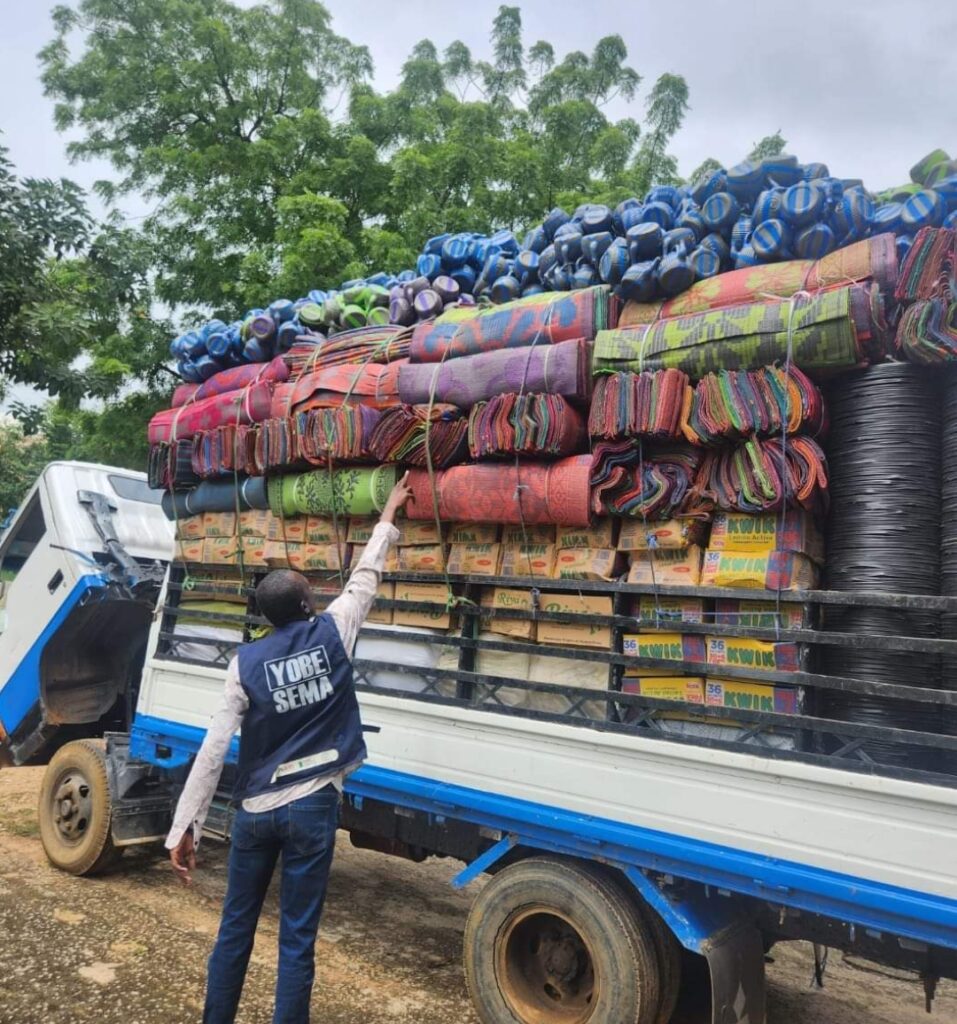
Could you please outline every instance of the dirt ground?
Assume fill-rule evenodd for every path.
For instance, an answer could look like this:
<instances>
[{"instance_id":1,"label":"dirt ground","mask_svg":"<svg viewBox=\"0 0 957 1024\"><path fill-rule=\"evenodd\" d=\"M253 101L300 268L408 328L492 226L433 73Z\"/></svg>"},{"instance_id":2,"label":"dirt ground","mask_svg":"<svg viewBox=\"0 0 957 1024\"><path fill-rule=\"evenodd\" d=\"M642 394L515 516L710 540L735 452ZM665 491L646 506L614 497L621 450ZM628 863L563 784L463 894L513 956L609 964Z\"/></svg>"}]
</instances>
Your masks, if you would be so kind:
<instances>
[{"instance_id":1,"label":"dirt ground","mask_svg":"<svg viewBox=\"0 0 957 1024\"><path fill-rule=\"evenodd\" d=\"M192 889L181 888L159 850L130 851L110 876L75 880L48 867L37 834L34 810L42 769L0 770L0 1024L192 1024L200 1020L205 963L214 938L225 884L226 848L210 841L202 844L203 863ZM351 847L344 833L338 848L317 953L317 980L312 1017L317 1024L477 1024L466 995L460 957L463 927L469 904L481 882L461 894L447 884L459 865L434 859L420 866ZM833 954L825 990L811 989L811 951L804 943L776 947L769 969L769 1024L914 1024L925 1019L921 988L913 978L894 978L864 963L845 964ZM274 891L266 904L238 1021L242 1024L266 1024L270 1021L278 913ZM932 1021L957 1024L957 984L942 982ZM697 1024L693 1014L683 1014L683 1024Z\"/></svg>"}]
</instances>

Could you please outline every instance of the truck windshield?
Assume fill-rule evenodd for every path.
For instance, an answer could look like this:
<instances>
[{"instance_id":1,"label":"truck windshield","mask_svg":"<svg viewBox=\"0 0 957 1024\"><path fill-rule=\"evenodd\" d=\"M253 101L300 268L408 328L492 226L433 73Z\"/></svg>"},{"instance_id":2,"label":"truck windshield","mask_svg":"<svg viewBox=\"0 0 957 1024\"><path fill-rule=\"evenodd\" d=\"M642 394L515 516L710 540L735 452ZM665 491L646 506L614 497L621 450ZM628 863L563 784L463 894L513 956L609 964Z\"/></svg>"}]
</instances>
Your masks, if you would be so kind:
<instances>
[{"instance_id":1,"label":"truck windshield","mask_svg":"<svg viewBox=\"0 0 957 1024\"><path fill-rule=\"evenodd\" d=\"M162 491L150 488L146 481L110 473L108 478L111 485L118 496L124 499L156 505L161 505Z\"/></svg>"}]
</instances>

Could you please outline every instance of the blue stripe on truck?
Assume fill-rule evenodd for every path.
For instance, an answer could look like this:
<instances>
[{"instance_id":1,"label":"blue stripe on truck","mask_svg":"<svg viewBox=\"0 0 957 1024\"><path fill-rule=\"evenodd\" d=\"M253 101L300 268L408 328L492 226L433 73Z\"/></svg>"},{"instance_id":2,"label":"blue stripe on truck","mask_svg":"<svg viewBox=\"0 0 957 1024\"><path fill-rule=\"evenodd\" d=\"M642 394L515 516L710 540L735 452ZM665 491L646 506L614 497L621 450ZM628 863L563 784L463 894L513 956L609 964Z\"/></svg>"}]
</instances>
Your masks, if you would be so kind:
<instances>
[{"instance_id":1,"label":"blue stripe on truck","mask_svg":"<svg viewBox=\"0 0 957 1024\"><path fill-rule=\"evenodd\" d=\"M403 773L366 763L346 780L347 794L424 811L441 818L455 818L518 836L524 846L657 871L865 927L932 944L957 949L957 900L938 896L703 841ZM186 762L198 749L205 732L201 729L137 714L130 748L133 755L168 767ZM234 739L228 760L235 760L237 744ZM157 743L167 748L159 757L154 750Z\"/></svg>"},{"instance_id":2,"label":"blue stripe on truck","mask_svg":"<svg viewBox=\"0 0 957 1024\"><path fill-rule=\"evenodd\" d=\"M9 735L13 735L41 698L40 664L45 647L74 609L88 592L106 585L99 575L88 574L80 577L30 648L10 675L0 691L0 722Z\"/></svg>"}]
</instances>

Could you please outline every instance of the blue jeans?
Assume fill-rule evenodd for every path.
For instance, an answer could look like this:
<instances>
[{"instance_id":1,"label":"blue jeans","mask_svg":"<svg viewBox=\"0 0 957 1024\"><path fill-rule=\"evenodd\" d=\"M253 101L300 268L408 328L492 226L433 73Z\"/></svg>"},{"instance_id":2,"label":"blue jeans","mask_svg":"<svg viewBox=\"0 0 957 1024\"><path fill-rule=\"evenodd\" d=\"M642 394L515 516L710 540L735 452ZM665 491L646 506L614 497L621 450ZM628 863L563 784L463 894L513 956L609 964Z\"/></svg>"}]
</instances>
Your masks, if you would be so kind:
<instances>
[{"instance_id":1,"label":"blue jeans","mask_svg":"<svg viewBox=\"0 0 957 1024\"><path fill-rule=\"evenodd\" d=\"M209 961L204 1024L232 1024L236 1014L262 905L280 853L282 858L280 902L279 959L273 1024L308 1024L310 999L314 978L314 948L333 855L339 807L339 794L331 784L320 791L269 812L251 813L239 808L233 825L227 887L219 933Z\"/></svg>"}]
</instances>

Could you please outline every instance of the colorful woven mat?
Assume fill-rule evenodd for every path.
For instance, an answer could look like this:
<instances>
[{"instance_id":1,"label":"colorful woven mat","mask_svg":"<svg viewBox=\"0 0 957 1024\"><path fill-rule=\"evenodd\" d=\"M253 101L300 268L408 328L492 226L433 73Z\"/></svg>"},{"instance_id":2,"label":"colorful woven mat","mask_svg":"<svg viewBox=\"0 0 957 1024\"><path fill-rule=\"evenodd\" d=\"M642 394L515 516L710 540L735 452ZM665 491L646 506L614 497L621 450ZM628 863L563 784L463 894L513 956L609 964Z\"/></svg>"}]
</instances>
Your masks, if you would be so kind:
<instances>
[{"instance_id":1,"label":"colorful woven mat","mask_svg":"<svg viewBox=\"0 0 957 1024\"><path fill-rule=\"evenodd\" d=\"M929 300L918 301L905 309L897 329L897 346L910 362L930 364L957 360L957 302L949 302L941 297Z\"/></svg>"},{"instance_id":2,"label":"colorful woven mat","mask_svg":"<svg viewBox=\"0 0 957 1024\"><path fill-rule=\"evenodd\" d=\"M290 369L281 356L268 363L257 363L244 365L222 370L197 387L194 397L196 401L246 388L259 381L276 384L286 382L290 376Z\"/></svg>"},{"instance_id":3,"label":"colorful woven mat","mask_svg":"<svg viewBox=\"0 0 957 1024\"><path fill-rule=\"evenodd\" d=\"M294 379L306 368L317 370L344 364L387 363L403 359L408 356L412 333L410 328L394 325L373 325L338 334L317 346L313 340L307 339L296 342L282 358L288 363Z\"/></svg>"},{"instance_id":4,"label":"colorful woven mat","mask_svg":"<svg viewBox=\"0 0 957 1024\"><path fill-rule=\"evenodd\" d=\"M660 445L646 444L628 438L627 440L599 442L593 449L594 464L591 479L593 489L592 508L597 515L610 514L654 520L668 519L681 515L697 515L701 513L691 502L693 481L704 456L702 449L686 444Z\"/></svg>"},{"instance_id":5,"label":"colorful woven mat","mask_svg":"<svg viewBox=\"0 0 957 1024\"><path fill-rule=\"evenodd\" d=\"M643 435L661 439L675 439L681 436L681 415L689 385L687 376L682 370L670 369L640 373L623 372L599 375L595 381L589 417L589 434L594 438L610 439Z\"/></svg>"},{"instance_id":6,"label":"colorful woven mat","mask_svg":"<svg viewBox=\"0 0 957 1024\"><path fill-rule=\"evenodd\" d=\"M428 363L506 348L553 343L579 338L593 339L598 331L617 323L617 301L605 285L572 292L557 292L534 295L493 307L457 307L443 314L435 320L422 323L414 328L410 352L412 363Z\"/></svg>"},{"instance_id":7,"label":"colorful woven mat","mask_svg":"<svg viewBox=\"0 0 957 1024\"><path fill-rule=\"evenodd\" d=\"M469 453L473 459L506 455L566 456L580 453L587 449L586 418L562 396L549 394L504 394L472 407L468 422L468 439Z\"/></svg>"},{"instance_id":8,"label":"colorful woven mat","mask_svg":"<svg viewBox=\"0 0 957 1024\"><path fill-rule=\"evenodd\" d=\"M800 260L754 266L720 274L697 283L684 293L674 298L650 303L627 302L622 311L618 326L627 327L652 323L658 320L704 312L709 310L758 302L774 298L787 299L798 292L832 288L872 279L884 294L891 295L897 280L898 262L894 235L886 233L849 245L818 260Z\"/></svg>"},{"instance_id":9,"label":"colorful woven mat","mask_svg":"<svg viewBox=\"0 0 957 1024\"><path fill-rule=\"evenodd\" d=\"M694 388L689 388L690 400L683 409L681 431L686 439L697 444L714 444L727 440L740 440L754 435L765 437L774 435L803 433L812 436L820 434L826 426L826 412L821 392L800 369L793 365L787 370L780 367L767 367L753 371L723 371L705 376Z\"/></svg>"},{"instance_id":10,"label":"colorful woven mat","mask_svg":"<svg viewBox=\"0 0 957 1024\"><path fill-rule=\"evenodd\" d=\"M371 450L375 458L382 462L393 462L416 466L427 466L426 437L433 467L440 468L463 460L468 456L467 443L468 422L460 409L452 405L437 403L432 405L403 405L382 414L370 441Z\"/></svg>"},{"instance_id":11,"label":"colorful woven mat","mask_svg":"<svg viewBox=\"0 0 957 1024\"><path fill-rule=\"evenodd\" d=\"M227 473L239 473L245 475L261 475L262 471L255 468L254 451L256 438L260 426L240 426L229 425L198 433L192 440L192 468L194 473L201 478L217 477Z\"/></svg>"},{"instance_id":12,"label":"colorful woven mat","mask_svg":"<svg viewBox=\"0 0 957 1024\"><path fill-rule=\"evenodd\" d=\"M399 405L398 378L402 361L388 364L367 363L360 366L348 365L334 366L307 373L296 381L277 385L271 407L271 417L278 418L317 408L337 407L345 404L366 405L379 410Z\"/></svg>"},{"instance_id":13,"label":"colorful woven mat","mask_svg":"<svg viewBox=\"0 0 957 1024\"><path fill-rule=\"evenodd\" d=\"M783 440L777 437L762 440L753 438L740 445L707 452L694 481L694 505L698 507L749 513L773 512L786 507L798 507L817 515L824 514L828 504L828 486L826 458L820 446L811 438L799 436Z\"/></svg>"},{"instance_id":14,"label":"colorful woven mat","mask_svg":"<svg viewBox=\"0 0 957 1024\"><path fill-rule=\"evenodd\" d=\"M755 369L788 359L808 372L827 371L856 366L879 357L885 352L887 331L883 313L883 302L876 284L851 286L794 298L785 302L769 301L659 321L648 325L599 332L595 348L595 370L640 370L678 367L694 379L724 369Z\"/></svg>"},{"instance_id":15,"label":"colorful woven mat","mask_svg":"<svg viewBox=\"0 0 957 1024\"><path fill-rule=\"evenodd\" d=\"M954 285L954 274L957 267L957 231L944 228L923 228L918 232L902 266L894 297L900 302L908 302L916 300L957 295Z\"/></svg>"},{"instance_id":16,"label":"colorful woven mat","mask_svg":"<svg viewBox=\"0 0 957 1024\"><path fill-rule=\"evenodd\" d=\"M589 479L592 460L591 455L580 455L549 463L473 464L453 467L433 475L439 516L442 520L533 525L548 524L583 526L590 522L589 497ZM422 520L435 519L431 475L425 470L411 470L409 484L414 496L407 507L408 518Z\"/></svg>"},{"instance_id":17,"label":"colorful woven mat","mask_svg":"<svg viewBox=\"0 0 957 1024\"><path fill-rule=\"evenodd\" d=\"M310 472L270 478L267 483L269 507L275 515L286 517L305 514L324 515L334 514L354 516L366 516L380 513L396 480L396 469L392 466L381 466L374 468L352 468L333 470L318 469Z\"/></svg>"},{"instance_id":18,"label":"colorful woven mat","mask_svg":"<svg viewBox=\"0 0 957 1024\"><path fill-rule=\"evenodd\" d=\"M476 403L506 392L543 392L586 400L590 391L590 369L591 345L582 338L557 343L502 349L447 360L442 363L410 363L401 367L399 374L399 393L403 402L409 404L428 403L431 398L467 409Z\"/></svg>"},{"instance_id":19,"label":"colorful woven mat","mask_svg":"<svg viewBox=\"0 0 957 1024\"><path fill-rule=\"evenodd\" d=\"M269 417L273 386L270 382L260 381L244 389L210 397L178 408L161 411L151 419L148 429L148 439L151 444L191 438L200 431L211 430L224 425L246 425L261 421Z\"/></svg>"},{"instance_id":20,"label":"colorful woven mat","mask_svg":"<svg viewBox=\"0 0 957 1024\"><path fill-rule=\"evenodd\" d=\"M192 464L192 442L187 440L171 444L157 444L150 446L147 472L149 487L160 489L188 489L200 483L200 477L194 472Z\"/></svg>"}]
</instances>

